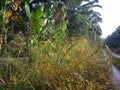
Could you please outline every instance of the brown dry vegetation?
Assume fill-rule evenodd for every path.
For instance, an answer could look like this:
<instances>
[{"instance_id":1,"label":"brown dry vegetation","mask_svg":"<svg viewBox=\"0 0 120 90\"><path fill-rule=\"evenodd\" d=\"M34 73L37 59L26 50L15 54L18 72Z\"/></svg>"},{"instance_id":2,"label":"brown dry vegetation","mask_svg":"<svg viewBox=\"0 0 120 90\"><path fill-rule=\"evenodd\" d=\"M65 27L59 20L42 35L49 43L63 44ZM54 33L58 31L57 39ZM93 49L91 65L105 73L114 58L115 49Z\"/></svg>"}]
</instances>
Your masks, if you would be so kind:
<instances>
[{"instance_id":1,"label":"brown dry vegetation","mask_svg":"<svg viewBox=\"0 0 120 90\"><path fill-rule=\"evenodd\" d=\"M101 55L102 53L101 49L97 49L96 47L98 46L94 45L94 49L93 47L87 39L82 38L78 40L73 42L72 40L72 43L67 41L60 44L56 42L58 41L51 42L51 40L43 41L39 42L38 46L32 46L30 54L34 61L30 61L32 62L27 64L22 64L14 62L12 68L9 68L10 64L6 65L5 69L4 67L6 73L1 73L0 84L0 90L49 90L108 90L112 88L109 80L109 76L110 72L108 72L108 67L106 67L106 63L105 58Z\"/></svg>"}]
</instances>

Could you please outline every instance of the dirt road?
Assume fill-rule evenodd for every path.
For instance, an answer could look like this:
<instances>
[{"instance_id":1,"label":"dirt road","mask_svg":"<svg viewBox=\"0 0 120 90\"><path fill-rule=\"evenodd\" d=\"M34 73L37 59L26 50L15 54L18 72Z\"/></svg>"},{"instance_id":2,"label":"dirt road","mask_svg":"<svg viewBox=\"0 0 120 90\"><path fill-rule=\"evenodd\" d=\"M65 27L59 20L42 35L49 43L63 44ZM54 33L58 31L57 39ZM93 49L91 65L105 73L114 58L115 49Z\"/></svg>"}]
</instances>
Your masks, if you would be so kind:
<instances>
[{"instance_id":1,"label":"dirt road","mask_svg":"<svg viewBox=\"0 0 120 90\"><path fill-rule=\"evenodd\" d=\"M120 90L120 71L113 65L112 64L113 74L112 79L113 83L115 86L115 90Z\"/></svg>"}]
</instances>

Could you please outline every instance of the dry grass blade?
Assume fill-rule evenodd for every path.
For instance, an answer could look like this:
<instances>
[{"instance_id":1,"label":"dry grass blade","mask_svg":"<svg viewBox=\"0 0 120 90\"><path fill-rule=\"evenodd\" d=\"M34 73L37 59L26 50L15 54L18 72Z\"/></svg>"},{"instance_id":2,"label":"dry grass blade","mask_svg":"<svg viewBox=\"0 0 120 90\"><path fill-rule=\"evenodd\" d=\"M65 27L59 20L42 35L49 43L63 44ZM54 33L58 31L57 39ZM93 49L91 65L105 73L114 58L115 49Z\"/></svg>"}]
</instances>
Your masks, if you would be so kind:
<instances>
[{"instance_id":1,"label":"dry grass blade","mask_svg":"<svg viewBox=\"0 0 120 90\"><path fill-rule=\"evenodd\" d=\"M77 73L73 73L73 75L74 75L80 79L82 81L86 81L85 78L81 75Z\"/></svg>"},{"instance_id":2,"label":"dry grass blade","mask_svg":"<svg viewBox=\"0 0 120 90\"><path fill-rule=\"evenodd\" d=\"M78 44L84 40L84 38L81 38L78 40L70 46L64 54L63 56L64 58L71 49L72 51L72 48L76 46Z\"/></svg>"},{"instance_id":3,"label":"dry grass blade","mask_svg":"<svg viewBox=\"0 0 120 90\"><path fill-rule=\"evenodd\" d=\"M87 57L82 61L84 61L88 60L88 59L98 53L101 49L101 47L99 47L96 51ZM78 64L74 67L76 68L77 67L82 63L84 62L78 62Z\"/></svg>"},{"instance_id":4,"label":"dry grass blade","mask_svg":"<svg viewBox=\"0 0 120 90\"><path fill-rule=\"evenodd\" d=\"M6 84L4 80L1 78L0 77L0 81L4 84Z\"/></svg>"}]
</instances>

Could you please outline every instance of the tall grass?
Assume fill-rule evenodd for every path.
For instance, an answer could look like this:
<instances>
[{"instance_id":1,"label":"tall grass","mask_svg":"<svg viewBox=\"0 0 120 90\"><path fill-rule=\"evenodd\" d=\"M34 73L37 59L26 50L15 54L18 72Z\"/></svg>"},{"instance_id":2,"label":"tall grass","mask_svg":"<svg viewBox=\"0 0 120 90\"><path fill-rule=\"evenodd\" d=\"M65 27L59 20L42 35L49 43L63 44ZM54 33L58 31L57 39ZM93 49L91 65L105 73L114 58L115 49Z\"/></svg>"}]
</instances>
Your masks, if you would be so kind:
<instances>
[{"instance_id":1,"label":"tall grass","mask_svg":"<svg viewBox=\"0 0 120 90\"><path fill-rule=\"evenodd\" d=\"M15 69L10 72L13 74L9 74L9 78L5 76L3 79L3 74L0 74L0 90L49 90L108 90L111 88L110 85L109 78L108 80L109 74L108 69L105 65L104 57L99 56L100 50L91 46L87 39L83 38L79 38L81 39L73 41L65 40L66 41L60 43L56 40L52 41L51 39L44 41L37 42L37 45L31 44L30 53L31 62L27 64L21 64L14 62L13 64ZM9 68L10 70L13 68ZM6 66L7 67L10 65Z\"/></svg>"}]
</instances>

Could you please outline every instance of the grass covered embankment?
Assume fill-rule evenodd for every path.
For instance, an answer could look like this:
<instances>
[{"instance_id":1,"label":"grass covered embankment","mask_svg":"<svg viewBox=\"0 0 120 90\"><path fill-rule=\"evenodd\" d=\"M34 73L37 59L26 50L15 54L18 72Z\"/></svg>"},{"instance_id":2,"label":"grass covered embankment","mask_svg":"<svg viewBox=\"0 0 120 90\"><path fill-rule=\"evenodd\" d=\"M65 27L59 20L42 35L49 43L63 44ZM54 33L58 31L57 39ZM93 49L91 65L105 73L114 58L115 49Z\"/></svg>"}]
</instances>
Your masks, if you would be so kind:
<instances>
[{"instance_id":1,"label":"grass covered embankment","mask_svg":"<svg viewBox=\"0 0 120 90\"><path fill-rule=\"evenodd\" d=\"M112 56L113 60L114 61L112 61L115 66L119 69L120 69L120 63L119 52L119 48L115 49L112 49L112 52L114 52L113 55L115 52L115 57L114 55ZM116 56L116 54L117 54L117 55ZM117 56L118 56L118 57L117 58Z\"/></svg>"},{"instance_id":2,"label":"grass covered embankment","mask_svg":"<svg viewBox=\"0 0 120 90\"><path fill-rule=\"evenodd\" d=\"M120 59L113 57L113 63L120 71Z\"/></svg>"},{"instance_id":3,"label":"grass covered embankment","mask_svg":"<svg viewBox=\"0 0 120 90\"><path fill-rule=\"evenodd\" d=\"M101 49L95 44L91 44L88 40L84 38L80 38L79 40L75 40L71 41L66 40L63 42L58 42L57 40L51 41L52 40L41 41L35 45L32 45L30 49L30 57L33 61L32 60L30 64L22 64L14 63L14 71L13 68L8 68L8 65L5 66L9 72L7 76L6 73L2 74L1 72L0 77L0 90L6 90L4 89L11 90L60 90L109 90L110 88L109 74L110 74L108 71L109 67L106 67L106 63L104 60L105 58L103 57Z\"/></svg>"}]
</instances>

